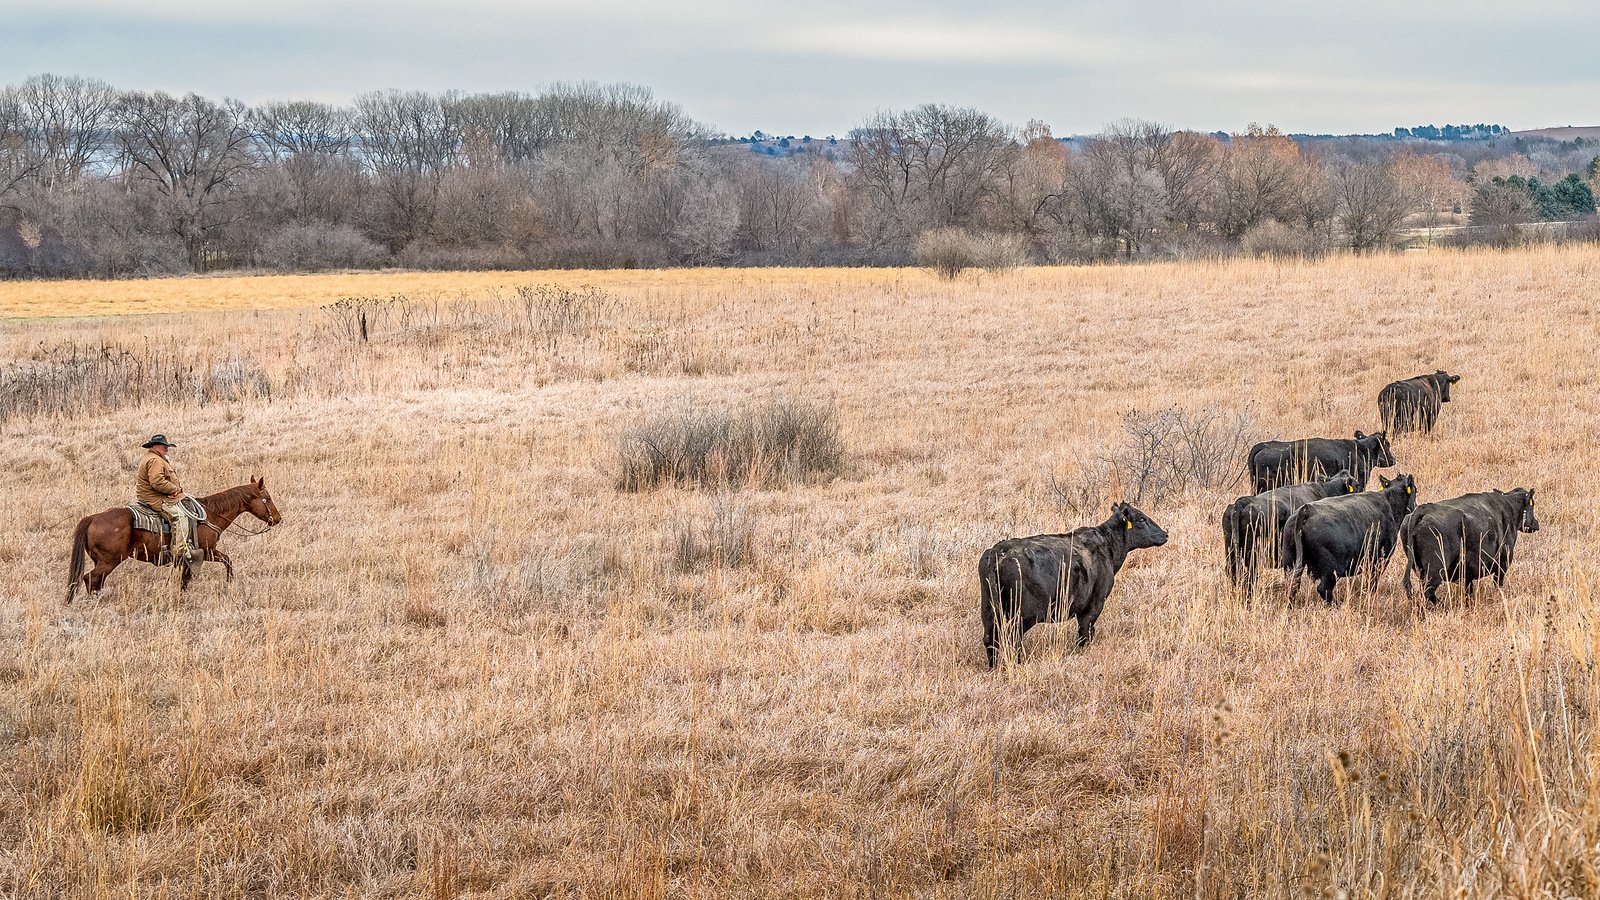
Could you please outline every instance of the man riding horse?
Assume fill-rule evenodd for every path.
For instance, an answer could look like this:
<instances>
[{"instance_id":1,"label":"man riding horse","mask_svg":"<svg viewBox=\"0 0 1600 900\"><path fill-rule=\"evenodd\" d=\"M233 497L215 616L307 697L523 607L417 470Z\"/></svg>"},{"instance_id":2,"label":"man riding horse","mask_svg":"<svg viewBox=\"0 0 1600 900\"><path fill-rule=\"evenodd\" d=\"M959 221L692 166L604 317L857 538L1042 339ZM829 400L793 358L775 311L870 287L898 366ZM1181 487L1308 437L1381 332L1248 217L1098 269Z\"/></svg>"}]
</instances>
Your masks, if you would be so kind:
<instances>
[{"instance_id":1,"label":"man riding horse","mask_svg":"<svg viewBox=\"0 0 1600 900\"><path fill-rule=\"evenodd\" d=\"M156 511L172 527L172 557L175 562L185 563L190 562L189 546L191 538L192 518L184 506L184 492L178 480L176 470L167 459L168 451L176 445L169 441L164 434L156 434L141 446L148 451L138 468L136 482L136 501Z\"/></svg>"},{"instance_id":2,"label":"man riding horse","mask_svg":"<svg viewBox=\"0 0 1600 900\"><path fill-rule=\"evenodd\" d=\"M218 542L239 517L247 513L271 528L283 519L262 477L252 477L249 482L206 496L188 499L166 454L174 444L159 433L142 446L150 451L139 465L136 492L139 503L152 508L172 525L174 541L170 562L181 571L181 588L187 589L199 560L221 563L230 581L234 571L230 558L218 548ZM162 553L164 541L153 519L130 506L118 506L81 519L73 533L68 572L66 600L69 604L80 587L97 596L111 572L123 562L132 559L154 565L167 565L169 561ZM193 528L194 514L182 507L183 502L197 503L204 514L199 517L204 527Z\"/></svg>"}]
</instances>

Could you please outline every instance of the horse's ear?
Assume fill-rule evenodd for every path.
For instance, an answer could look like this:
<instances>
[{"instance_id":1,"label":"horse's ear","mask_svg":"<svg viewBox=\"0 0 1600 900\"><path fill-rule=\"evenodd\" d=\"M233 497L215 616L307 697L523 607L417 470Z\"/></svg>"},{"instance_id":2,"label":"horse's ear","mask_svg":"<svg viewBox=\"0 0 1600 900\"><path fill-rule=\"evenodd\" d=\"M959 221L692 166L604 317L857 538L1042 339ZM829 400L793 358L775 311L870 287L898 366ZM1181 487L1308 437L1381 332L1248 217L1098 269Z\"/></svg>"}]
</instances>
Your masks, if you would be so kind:
<instances>
[{"instance_id":1,"label":"horse's ear","mask_svg":"<svg viewBox=\"0 0 1600 900\"><path fill-rule=\"evenodd\" d=\"M253 475L251 478L251 483L259 487L264 485L264 480L262 477Z\"/></svg>"}]
</instances>

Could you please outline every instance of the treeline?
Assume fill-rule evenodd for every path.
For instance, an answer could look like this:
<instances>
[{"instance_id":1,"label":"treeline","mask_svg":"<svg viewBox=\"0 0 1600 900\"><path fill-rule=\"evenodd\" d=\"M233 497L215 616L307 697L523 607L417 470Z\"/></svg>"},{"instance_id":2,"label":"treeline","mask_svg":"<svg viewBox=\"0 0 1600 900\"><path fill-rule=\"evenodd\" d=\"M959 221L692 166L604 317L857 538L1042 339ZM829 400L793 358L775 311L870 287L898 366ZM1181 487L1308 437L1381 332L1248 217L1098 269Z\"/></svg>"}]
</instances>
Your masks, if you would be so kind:
<instances>
[{"instance_id":1,"label":"treeline","mask_svg":"<svg viewBox=\"0 0 1600 900\"><path fill-rule=\"evenodd\" d=\"M933 104L870 116L846 136L775 154L725 139L642 87L561 83L537 93L468 94L385 91L362 94L349 107L309 101L243 103L114 88L95 79L41 75L0 90L0 275L100 277L229 269L600 267L727 264L899 264L916 260L919 252L978 253L1042 262L1251 252L1306 253L1391 246L1412 230L1481 219L1503 229L1536 219L1593 217L1593 167L1564 146L1497 139L1437 149L1415 142L1295 141L1267 126L1218 137L1124 119L1093 138L1061 140L1039 121L1017 129L979 110Z\"/></svg>"}]
</instances>

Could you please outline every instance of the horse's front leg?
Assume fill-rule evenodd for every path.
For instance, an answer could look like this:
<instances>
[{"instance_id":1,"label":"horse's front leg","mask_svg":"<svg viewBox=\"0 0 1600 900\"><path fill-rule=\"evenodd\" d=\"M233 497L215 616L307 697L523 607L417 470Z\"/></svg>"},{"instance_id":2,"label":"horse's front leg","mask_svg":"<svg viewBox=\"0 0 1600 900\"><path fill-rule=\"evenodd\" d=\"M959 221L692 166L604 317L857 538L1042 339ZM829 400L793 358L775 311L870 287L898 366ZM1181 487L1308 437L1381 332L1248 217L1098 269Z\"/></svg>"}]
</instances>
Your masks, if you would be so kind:
<instances>
[{"instance_id":1,"label":"horse's front leg","mask_svg":"<svg viewBox=\"0 0 1600 900\"><path fill-rule=\"evenodd\" d=\"M207 559L211 561L219 562L225 566L225 576L227 581L231 582L233 575L233 569L230 558L225 554L218 550L212 549L207 553Z\"/></svg>"}]
</instances>

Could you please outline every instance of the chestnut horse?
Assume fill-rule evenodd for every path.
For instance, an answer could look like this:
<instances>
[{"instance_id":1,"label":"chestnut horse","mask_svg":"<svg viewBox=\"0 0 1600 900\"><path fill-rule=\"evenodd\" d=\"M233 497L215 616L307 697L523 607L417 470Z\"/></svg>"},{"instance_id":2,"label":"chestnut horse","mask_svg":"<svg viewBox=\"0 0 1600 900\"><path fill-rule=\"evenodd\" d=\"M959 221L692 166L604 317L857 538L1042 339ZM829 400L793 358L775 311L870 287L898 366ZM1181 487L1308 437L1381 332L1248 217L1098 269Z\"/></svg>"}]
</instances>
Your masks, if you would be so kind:
<instances>
[{"instance_id":1,"label":"chestnut horse","mask_svg":"<svg viewBox=\"0 0 1600 900\"><path fill-rule=\"evenodd\" d=\"M81 581L92 596L98 595L107 576L122 562L130 558L152 563L160 557L162 535L133 529L133 513L125 505L83 518L75 529L69 569L69 584L66 603L70 604ZM195 542L203 559L223 563L229 581L233 572L230 558L215 548L221 535L239 515L247 511L270 527L281 522L282 518L264 484L264 478L252 478L250 483L197 499L207 514L207 520L196 526ZM192 577L191 566L182 564L181 588L186 590ZM86 556L94 561L94 568L85 574Z\"/></svg>"}]
</instances>

